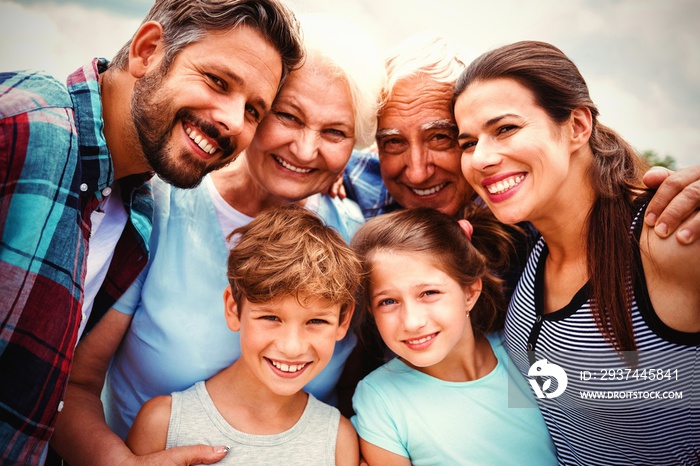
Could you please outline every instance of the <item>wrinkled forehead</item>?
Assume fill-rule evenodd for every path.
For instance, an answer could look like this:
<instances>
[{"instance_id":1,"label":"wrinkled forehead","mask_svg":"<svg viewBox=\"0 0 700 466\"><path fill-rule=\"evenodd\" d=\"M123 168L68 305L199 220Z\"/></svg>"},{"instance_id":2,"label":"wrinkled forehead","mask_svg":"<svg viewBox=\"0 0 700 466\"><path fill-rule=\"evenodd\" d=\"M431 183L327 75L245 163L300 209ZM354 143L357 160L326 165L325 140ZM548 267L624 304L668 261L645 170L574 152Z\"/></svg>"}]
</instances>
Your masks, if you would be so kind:
<instances>
[{"instance_id":1,"label":"wrinkled forehead","mask_svg":"<svg viewBox=\"0 0 700 466\"><path fill-rule=\"evenodd\" d=\"M444 125L448 122L454 122L452 110L453 88L451 84L438 82L428 77L422 75L404 79L396 84L379 114L379 130L398 130L408 122L413 128L422 127L429 129L436 125Z\"/></svg>"}]
</instances>

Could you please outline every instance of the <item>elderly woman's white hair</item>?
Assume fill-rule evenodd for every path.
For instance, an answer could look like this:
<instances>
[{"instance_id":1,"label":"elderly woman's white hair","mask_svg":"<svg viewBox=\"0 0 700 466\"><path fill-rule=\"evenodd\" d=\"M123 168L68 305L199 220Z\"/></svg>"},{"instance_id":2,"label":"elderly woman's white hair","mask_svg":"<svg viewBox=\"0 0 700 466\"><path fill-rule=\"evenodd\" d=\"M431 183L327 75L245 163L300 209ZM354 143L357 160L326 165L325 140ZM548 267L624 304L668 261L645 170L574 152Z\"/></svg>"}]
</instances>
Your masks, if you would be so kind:
<instances>
[{"instance_id":1,"label":"elderly woman's white hair","mask_svg":"<svg viewBox=\"0 0 700 466\"><path fill-rule=\"evenodd\" d=\"M302 29L303 41L306 52L306 62L317 64L320 59L322 64L337 73L338 77L346 81L351 93L355 118L355 126L356 148L368 147L374 141L377 124L377 114L381 103L382 93L387 79L383 61L375 43L370 38L368 32L358 25L345 19L328 15L310 14L299 16Z\"/></svg>"},{"instance_id":2,"label":"elderly woman's white hair","mask_svg":"<svg viewBox=\"0 0 700 466\"><path fill-rule=\"evenodd\" d=\"M384 96L384 102L390 99L395 86L402 80L423 75L433 81L453 85L465 68L465 64L458 58L458 50L446 38L426 33L411 36L391 52L386 60L387 81Z\"/></svg>"}]
</instances>

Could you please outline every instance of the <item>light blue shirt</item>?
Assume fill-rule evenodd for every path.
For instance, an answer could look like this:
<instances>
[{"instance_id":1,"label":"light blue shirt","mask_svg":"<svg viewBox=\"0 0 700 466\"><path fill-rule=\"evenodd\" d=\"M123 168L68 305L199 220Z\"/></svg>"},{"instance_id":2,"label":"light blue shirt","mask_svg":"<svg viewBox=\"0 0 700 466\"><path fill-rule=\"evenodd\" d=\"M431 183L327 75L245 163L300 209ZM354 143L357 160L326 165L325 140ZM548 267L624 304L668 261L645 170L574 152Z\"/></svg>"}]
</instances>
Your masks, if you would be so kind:
<instances>
[{"instance_id":1,"label":"light blue shirt","mask_svg":"<svg viewBox=\"0 0 700 466\"><path fill-rule=\"evenodd\" d=\"M411 368L396 358L374 371L358 384L352 401L356 414L351 420L361 438L370 443L398 455L409 458L414 466L436 465L557 465L555 449L543 419L528 385L509 358L504 347L502 333L489 335L489 341L498 360L497 365L491 373L477 380L465 382L449 382L438 379Z\"/></svg>"},{"instance_id":2,"label":"light blue shirt","mask_svg":"<svg viewBox=\"0 0 700 466\"><path fill-rule=\"evenodd\" d=\"M192 190L176 189L157 179L153 181L156 203L153 233L151 238L152 256L147 269L114 306L118 311L133 315L132 323L110 366L103 395L106 418L113 431L124 439L142 404L152 397L186 389L198 381L207 379L234 362L240 355L239 334L229 330L224 317L223 292L228 284L226 276L228 249L208 190L204 183ZM334 355L327 367L304 388L320 400L331 404L335 403L335 387L346 361L356 342L356 335L350 333L336 345ZM316 212L326 224L336 229L348 241L364 220L360 210L354 202L321 195Z\"/></svg>"}]
</instances>

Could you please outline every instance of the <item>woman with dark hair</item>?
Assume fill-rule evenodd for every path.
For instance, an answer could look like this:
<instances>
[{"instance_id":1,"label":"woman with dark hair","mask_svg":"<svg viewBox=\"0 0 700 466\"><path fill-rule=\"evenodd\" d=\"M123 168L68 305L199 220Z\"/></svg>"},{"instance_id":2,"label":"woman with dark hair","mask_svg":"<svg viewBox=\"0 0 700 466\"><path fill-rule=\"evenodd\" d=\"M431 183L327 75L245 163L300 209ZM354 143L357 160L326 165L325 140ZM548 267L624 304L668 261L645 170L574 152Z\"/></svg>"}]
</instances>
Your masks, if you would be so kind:
<instances>
[{"instance_id":1,"label":"woman with dark hair","mask_svg":"<svg viewBox=\"0 0 700 466\"><path fill-rule=\"evenodd\" d=\"M695 368L700 361L700 267L690 265L700 259L700 244L682 245L673 238L661 239L642 220L650 196L641 183L644 165L631 146L612 130L597 122L598 111L590 97L586 83L573 62L557 48L546 43L526 41L508 45L482 55L465 70L455 86L455 107L464 176L501 222L509 223L530 221L543 236L534 249L510 305L505 332L510 355L525 375L537 375L536 370L553 361L567 371L569 390L561 379L551 385L541 377L530 380L563 464L700 464L700 445L697 402L664 399L636 401L630 393L688 389L700 381ZM605 389L612 399L587 401L581 393L586 388ZM645 370L652 359L656 365L653 380ZM559 397L545 392L554 386ZM587 383L582 370L593 375ZM605 377L614 368L615 378Z\"/></svg>"}]
</instances>

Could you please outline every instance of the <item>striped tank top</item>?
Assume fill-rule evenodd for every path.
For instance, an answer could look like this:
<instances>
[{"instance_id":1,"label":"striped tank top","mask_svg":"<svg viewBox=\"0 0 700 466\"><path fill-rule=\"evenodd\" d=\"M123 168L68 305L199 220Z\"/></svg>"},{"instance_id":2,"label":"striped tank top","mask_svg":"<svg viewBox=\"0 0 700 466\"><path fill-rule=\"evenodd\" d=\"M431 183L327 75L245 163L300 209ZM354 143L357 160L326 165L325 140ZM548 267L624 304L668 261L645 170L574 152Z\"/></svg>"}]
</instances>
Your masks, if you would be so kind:
<instances>
[{"instance_id":1,"label":"striped tank top","mask_svg":"<svg viewBox=\"0 0 700 466\"><path fill-rule=\"evenodd\" d=\"M700 333L679 332L666 326L657 316L651 305L638 251L635 258L636 271L630 283L634 293L631 314L638 351L621 355L615 352L598 329L591 313L588 284L584 285L563 309L544 315L544 264L549 249L541 237L532 252L510 304L505 326L506 342L512 359L530 383L556 447L560 465L700 465ZM643 206L632 222L632 233L639 239Z\"/></svg>"}]
</instances>

